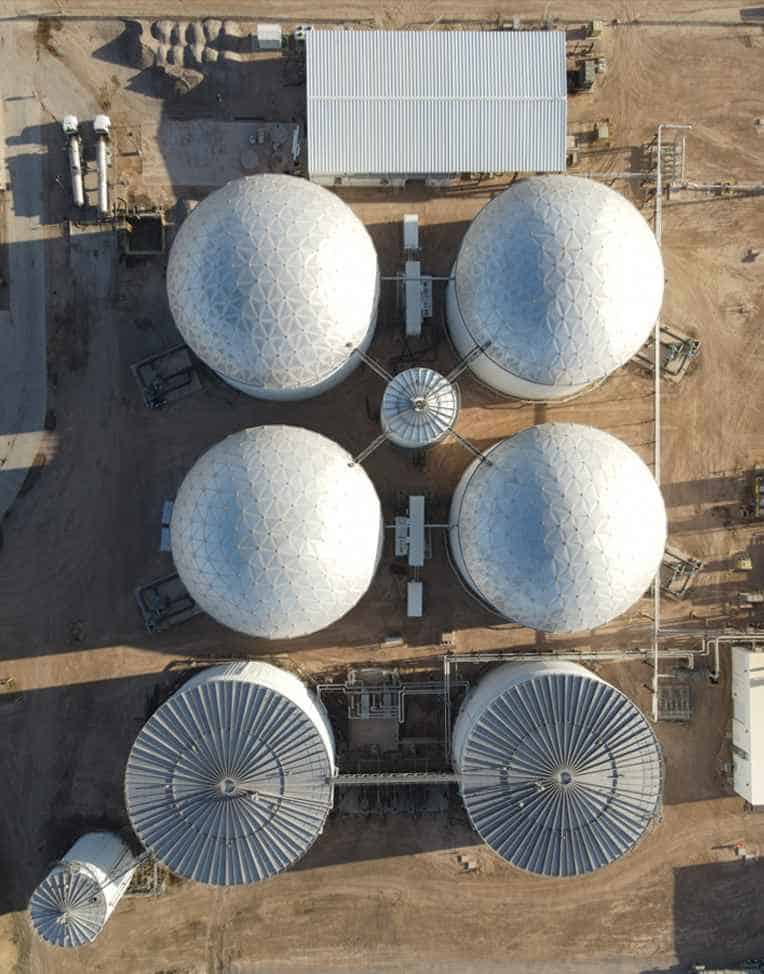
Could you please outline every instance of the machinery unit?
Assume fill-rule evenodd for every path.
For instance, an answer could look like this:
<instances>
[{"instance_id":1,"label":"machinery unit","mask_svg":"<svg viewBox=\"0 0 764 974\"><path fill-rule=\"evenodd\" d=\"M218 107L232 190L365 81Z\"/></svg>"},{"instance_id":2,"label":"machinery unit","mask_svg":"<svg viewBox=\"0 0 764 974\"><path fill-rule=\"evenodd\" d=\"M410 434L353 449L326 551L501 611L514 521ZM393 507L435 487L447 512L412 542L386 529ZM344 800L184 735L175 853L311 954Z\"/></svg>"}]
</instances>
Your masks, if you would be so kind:
<instances>
[{"instance_id":1,"label":"machinery unit","mask_svg":"<svg viewBox=\"0 0 764 974\"><path fill-rule=\"evenodd\" d=\"M93 832L82 836L52 869L35 890L30 900L29 911L32 926L39 937L51 945L68 948L76 948L95 941L130 884L137 863L126 843L117 834L109 832Z\"/></svg>"},{"instance_id":2,"label":"machinery unit","mask_svg":"<svg viewBox=\"0 0 764 974\"><path fill-rule=\"evenodd\" d=\"M282 50L282 30L280 24L270 23L258 23L256 27L257 46L258 50Z\"/></svg>"},{"instance_id":3,"label":"machinery unit","mask_svg":"<svg viewBox=\"0 0 764 974\"><path fill-rule=\"evenodd\" d=\"M262 662L245 662L207 668L192 677L152 715L137 737L128 760L125 775L125 795L132 826L144 844L170 871L201 883L224 886L252 883L275 876L302 857L321 833L333 802L333 777L336 773L334 736L323 706L295 675Z\"/></svg>"},{"instance_id":4,"label":"machinery unit","mask_svg":"<svg viewBox=\"0 0 764 974\"><path fill-rule=\"evenodd\" d=\"M420 337L424 318L430 318L432 314L432 278L428 275L421 275L421 262L417 260L407 260L404 266L402 296L405 319L405 333L407 337Z\"/></svg>"},{"instance_id":5,"label":"machinery unit","mask_svg":"<svg viewBox=\"0 0 764 974\"><path fill-rule=\"evenodd\" d=\"M77 117L73 115L67 115L63 117L62 128L63 132L66 137L71 181L73 202L76 207L84 207L84 194L81 150L82 142L79 132L79 125Z\"/></svg>"},{"instance_id":6,"label":"machinery unit","mask_svg":"<svg viewBox=\"0 0 764 974\"><path fill-rule=\"evenodd\" d=\"M404 214L402 223L403 227L403 238L402 243L404 251L413 255L418 253L420 248L419 243L419 219L418 214Z\"/></svg>"},{"instance_id":7,"label":"machinery unit","mask_svg":"<svg viewBox=\"0 0 764 974\"><path fill-rule=\"evenodd\" d=\"M98 184L98 210L100 217L109 217L108 184L109 146L111 123L110 118L105 115L97 115L94 121L94 129L96 136L96 153Z\"/></svg>"},{"instance_id":8,"label":"machinery unit","mask_svg":"<svg viewBox=\"0 0 764 974\"><path fill-rule=\"evenodd\" d=\"M380 413L380 420L383 431L391 442L404 449L418 450L431 446L445 438L451 431L458 417L460 401L458 388L435 370L417 367L400 372L389 381L383 396Z\"/></svg>"},{"instance_id":9,"label":"machinery unit","mask_svg":"<svg viewBox=\"0 0 764 974\"><path fill-rule=\"evenodd\" d=\"M662 495L649 469L634 451L611 435L591 427L567 423L551 423L530 427L492 446L466 470L453 496L449 521L449 542L454 565L471 592L502 616L527 627L546 632L574 632L602 626L631 607L646 592L660 564L666 543L667 521Z\"/></svg>"},{"instance_id":10,"label":"machinery unit","mask_svg":"<svg viewBox=\"0 0 764 974\"><path fill-rule=\"evenodd\" d=\"M575 662L540 661L526 664L505 664L491 671L467 696L453 727L452 748L454 768L461 776L460 790L472 824L491 849L514 866L541 876L558 877L583 875L611 864L632 849L660 815L663 785L662 751L646 717L624 694Z\"/></svg>"},{"instance_id":11,"label":"machinery unit","mask_svg":"<svg viewBox=\"0 0 764 974\"><path fill-rule=\"evenodd\" d=\"M652 230L637 209L619 193L593 180L570 176L544 176L519 181L484 206L465 233L447 290L448 331L459 356L467 355L476 345L485 350L469 363L475 377L498 393L525 400L547 401L570 398L602 380L638 352L654 326L662 303L664 276L662 257Z\"/></svg>"},{"instance_id":12,"label":"machinery unit","mask_svg":"<svg viewBox=\"0 0 764 974\"><path fill-rule=\"evenodd\" d=\"M285 175L267 174L234 180L205 198L183 222L170 250L167 277L168 300L176 325L195 354L235 389L262 399L289 401L309 398L333 388L361 363L354 351L368 349L375 329L379 284L376 250L364 225L338 196L308 181Z\"/></svg>"},{"instance_id":13,"label":"machinery unit","mask_svg":"<svg viewBox=\"0 0 764 974\"><path fill-rule=\"evenodd\" d=\"M368 589L378 567L383 541L383 525L379 498L368 475L341 446L316 433L293 426L271 425L244 430L211 447L188 472L175 499L171 524L172 551L178 573L196 603L220 623L248 635L272 639L304 636L329 626L351 610Z\"/></svg>"},{"instance_id":14,"label":"machinery unit","mask_svg":"<svg viewBox=\"0 0 764 974\"><path fill-rule=\"evenodd\" d=\"M425 497L421 495L411 495L408 499L408 514L395 517L395 557L406 557L409 567L420 568L424 566L426 554L425 517Z\"/></svg>"}]
</instances>

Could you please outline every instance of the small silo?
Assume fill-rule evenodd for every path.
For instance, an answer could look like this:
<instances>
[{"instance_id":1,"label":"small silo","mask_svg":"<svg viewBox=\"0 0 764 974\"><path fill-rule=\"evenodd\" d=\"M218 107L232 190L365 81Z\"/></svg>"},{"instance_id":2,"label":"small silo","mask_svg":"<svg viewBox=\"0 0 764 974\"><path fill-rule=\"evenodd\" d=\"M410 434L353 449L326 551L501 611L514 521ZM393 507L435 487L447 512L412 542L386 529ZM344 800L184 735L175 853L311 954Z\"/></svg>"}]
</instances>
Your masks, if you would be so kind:
<instances>
[{"instance_id":1,"label":"small silo","mask_svg":"<svg viewBox=\"0 0 764 974\"><path fill-rule=\"evenodd\" d=\"M379 283L376 250L363 224L337 195L306 180L284 175L264 174L234 180L205 198L184 221L173 244L168 262L167 285L170 307L178 329L193 351L224 380L246 394L268 400L300 400L317 395L339 384L361 361L353 349L367 350L375 330Z\"/></svg>"},{"instance_id":2,"label":"small silo","mask_svg":"<svg viewBox=\"0 0 764 974\"><path fill-rule=\"evenodd\" d=\"M380 560L384 530L378 494L367 474L342 447L319 434L296 427L277 425L252 428L232 435L208 450L194 465L182 483L174 505L171 526L172 553L181 579L198 605L220 623L245 634L271 639L301 637L329 626L352 609L368 589Z\"/></svg>"},{"instance_id":3,"label":"small silo","mask_svg":"<svg viewBox=\"0 0 764 974\"><path fill-rule=\"evenodd\" d=\"M564 877L589 873L610 864L631 850L661 814L663 767L661 749L645 716L624 694L579 664L561 661L540 661L526 664L505 664L492 671L469 693L453 727L452 753L455 770L462 775L461 792L472 825L494 852L518 868L543 876Z\"/></svg>"},{"instance_id":4,"label":"small silo","mask_svg":"<svg viewBox=\"0 0 764 974\"><path fill-rule=\"evenodd\" d=\"M390 441L403 449L420 450L433 445L448 435L457 419L460 405L458 388L436 371L428 368L414 367L396 374L387 385L383 397L380 414L382 430Z\"/></svg>"},{"instance_id":5,"label":"small silo","mask_svg":"<svg viewBox=\"0 0 764 974\"><path fill-rule=\"evenodd\" d=\"M471 591L502 616L524 626L545 632L575 632L599 627L629 609L647 590L660 564L666 543L667 521L662 495L649 469L632 449L606 432L578 424L552 423L533 426L495 444L467 468L452 498L449 523L449 548L455 567Z\"/></svg>"},{"instance_id":6,"label":"small silo","mask_svg":"<svg viewBox=\"0 0 764 974\"><path fill-rule=\"evenodd\" d=\"M76 948L95 941L128 887L136 867L136 862L129 848L119 835L109 832L93 832L82 836L52 869L35 890L30 900L29 909L32 926L40 938L51 945L70 948Z\"/></svg>"},{"instance_id":7,"label":"small silo","mask_svg":"<svg viewBox=\"0 0 764 974\"><path fill-rule=\"evenodd\" d=\"M335 752L333 732L320 701L294 676L267 663L247 662L207 668L191 678L153 714L139 734L130 753L125 774L126 805L134 830L148 850L174 873L212 886L246 884L272 877L302 858L320 834L333 803Z\"/></svg>"},{"instance_id":8,"label":"small silo","mask_svg":"<svg viewBox=\"0 0 764 974\"><path fill-rule=\"evenodd\" d=\"M648 339L661 307L665 279L661 254L652 230L636 208L619 193L594 180L564 175L553 175L520 180L487 204L468 228L456 260L447 293L448 330L458 355L465 356L478 345L486 350L470 362L471 372L483 383L502 394L525 400L555 400L577 395L627 362Z\"/></svg>"}]
</instances>

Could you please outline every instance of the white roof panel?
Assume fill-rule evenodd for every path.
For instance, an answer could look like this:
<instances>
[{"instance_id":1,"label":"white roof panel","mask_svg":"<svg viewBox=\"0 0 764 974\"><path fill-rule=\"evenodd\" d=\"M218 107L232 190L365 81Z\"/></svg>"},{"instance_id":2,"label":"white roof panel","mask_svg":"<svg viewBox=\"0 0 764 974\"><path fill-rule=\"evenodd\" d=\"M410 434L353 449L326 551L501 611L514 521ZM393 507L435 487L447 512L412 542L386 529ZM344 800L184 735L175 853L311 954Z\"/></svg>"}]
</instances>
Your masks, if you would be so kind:
<instances>
[{"instance_id":1,"label":"white roof panel","mask_svg":"<svg viewBox=\"0 0 764 974\"><path fill-rule=\"evenodd\" d=\"M424 175L476 171L561 171L565 170L567 90L564 32L314 31L306 37L308 119L308 164L311 178L329 175L376 174Z\"/></svg>"}]
</instances>

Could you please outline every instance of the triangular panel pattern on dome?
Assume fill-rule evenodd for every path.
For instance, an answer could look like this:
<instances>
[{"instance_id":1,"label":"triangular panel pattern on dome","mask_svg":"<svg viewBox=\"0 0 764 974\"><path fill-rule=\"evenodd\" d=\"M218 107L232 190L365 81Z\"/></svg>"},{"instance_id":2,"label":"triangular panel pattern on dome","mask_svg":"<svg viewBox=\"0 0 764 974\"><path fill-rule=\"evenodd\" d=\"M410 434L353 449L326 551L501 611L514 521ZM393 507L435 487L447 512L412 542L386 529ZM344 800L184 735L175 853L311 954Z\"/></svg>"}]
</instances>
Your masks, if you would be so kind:
<instances>
[{"instance_id":1,"label":"triangular panel pattern on dome","mask_svg":"<svg viewBox=\"0 0 764 974\"><path fill-rule=\"evenodd\" d=\"M279 175L261 175L233 181L204 199L182 225L173 244L168 265L167 286L171 310L179 330L197 355L220 375L258 391L289 391L306 394L351 362L351 349L366 346L375 323L378 283L376 252L365 227L348 206L327 190L302 179Z\"/></svg>"},{"instance_id":2,"label":"triangular panel pattern on dome","mask_svg":"<svg viewBox=\"0 0 764 974\"><path fill-rule=\"evenodd\" d=\"M619 193L592 179L551 175L523 180L506 190L483 208L466 232L455 266L455 293L459 313L474 343L487 347L485 355L508 372L527 381L550 386L580 386L603 378L630 359L646 341L660 311L665 276L660 251L651 229L637 209Z\"/></svg>"},{"instance_id":3,"label":"triangular panel pattern on dome","mask_svg":"<svg viewBox=\"0 0 764 974\"><path fill-rule=\"evenodd\" d=\"M199 606L222 624L249 635L275 639L302 636L327 627L347 613L366 592L375 573L381 549L382 526L379 499L367 475L341 447L321 435L297 427L269 426L241 431L216 445L200 458L184 479L175 502L171 527L172 552L180 577Z\"/></svg>"},{"instance_id":4,"label":"triangular panel pattern on dome","mask_svg":"<svg viewBox=\"0 0 764 974\"><path fill-rule=\"evenodd\" d=\"M662 496L648 468L628 446L605 432L576 424L554 423L529 428L500 442L487 453L490 463L476 463L466 472L466 490L456 494L451 516L451 543L457 547L468 581L475 591L505 617L540 631L571 632L597 628L624 612L645 593L660 563L666 542L666 515Z\"/></svg>"}]
</instances>

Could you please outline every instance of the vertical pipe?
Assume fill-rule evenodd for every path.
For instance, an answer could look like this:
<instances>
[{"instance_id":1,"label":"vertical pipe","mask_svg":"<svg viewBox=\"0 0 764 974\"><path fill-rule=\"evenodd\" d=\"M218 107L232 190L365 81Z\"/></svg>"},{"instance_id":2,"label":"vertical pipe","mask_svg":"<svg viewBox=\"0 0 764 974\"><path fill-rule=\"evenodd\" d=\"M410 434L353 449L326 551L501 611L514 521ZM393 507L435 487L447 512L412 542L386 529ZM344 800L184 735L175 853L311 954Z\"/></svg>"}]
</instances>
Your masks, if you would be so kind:
<instances>
[{"instance_id":1,"label":"vertical pipe","mask_svg":"<svg viewBox=\"0 0 764 974\"><path fill-rule=\"evenodd\" d=\"M661 422L660 377L660 340L661 334L660 315L655 321L654 340L654 427L655 431L654 450L654 476L659 489L661 482L661 444L660 440ZM653 680L653 703L652 712L654 721L658 719L659 659L660 606L660 564L654 578L654 615L653 638L654 669ZM689 125L662 123L657 128L656 194L655 205L655 235L660 248L662 241L662 128L689 129Z\"/></svg>"}]
</instances>

